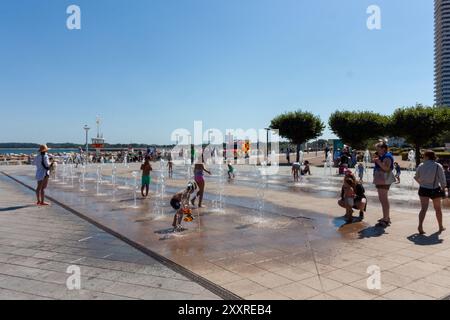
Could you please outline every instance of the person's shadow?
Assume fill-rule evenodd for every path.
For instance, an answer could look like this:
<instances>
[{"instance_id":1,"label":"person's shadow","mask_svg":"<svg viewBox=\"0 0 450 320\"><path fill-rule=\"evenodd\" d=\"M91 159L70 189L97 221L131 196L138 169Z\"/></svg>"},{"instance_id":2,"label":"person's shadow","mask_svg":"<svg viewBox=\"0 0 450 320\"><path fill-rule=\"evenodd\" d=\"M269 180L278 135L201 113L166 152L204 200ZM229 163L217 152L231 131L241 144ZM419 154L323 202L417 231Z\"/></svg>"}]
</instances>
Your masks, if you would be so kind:
<instances>
[{"instance_id":1,"label":"person's shadow","mask_svg":"<svg viewBox=\"0 0 450 320\"><path fill-rule=\"evenodd\" d=\"M31 205L24 205L22 206L14 206L10 207L0 208L0 212L4 212L11 211L19 210L25 208L31 207Z\"/></svg>"},{"instance_id":2,"label":"person's shadow","mask_svg":"<svg viewBox=\"0 0 450 320\"><path fill-rule=\"evenodd\" d=\"M407 239L417 245L424 246L441 244L444 240L439 238L439 231L428 236L426 235L422 235L417 233L407 237Z\"/></svg>"},{"instance_id":3,"label":"person's shadow","mask_svg":"<svg viewBox=\"0 0 450 320\"><path fill-rule=\"evenodd\" d=\"M383 236L381 235L385 234L385 228L384 228L377 226L371 226L369 227L364 229L358 232L359 239L369 238L378 237Z\"/></svg>"}]
</instances>

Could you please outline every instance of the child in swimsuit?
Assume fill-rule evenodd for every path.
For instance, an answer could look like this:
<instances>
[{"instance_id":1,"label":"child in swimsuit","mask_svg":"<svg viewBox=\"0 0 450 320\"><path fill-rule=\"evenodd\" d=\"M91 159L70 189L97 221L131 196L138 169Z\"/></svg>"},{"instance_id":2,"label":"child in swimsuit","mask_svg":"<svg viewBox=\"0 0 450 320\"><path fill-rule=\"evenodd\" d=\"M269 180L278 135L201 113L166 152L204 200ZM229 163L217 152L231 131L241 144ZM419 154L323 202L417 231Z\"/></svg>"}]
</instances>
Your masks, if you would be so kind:
<instances>
[{"instance_id":1,"label":"child in swimsuit","mask_svg":"<svg viewBox=\"0 0 450 320\"><path fill-rule=\"evenodd\" d=\"M150 159L148 155L147 157L146 155L144 164L142 164L140 169L142 170L142 180L141 193L144 198L148 196L149 191L149 187L151 180L150 173L152 170L152 168L150 164ZM144 188L145 190L145 195L144 192Z\"/></svg>"},{"instance_id":2,"label":"child in swimsuit","mask_svg":"<svg viewBox=\"0 0 450 320\"><path fill-rule=\"evenodd\" d=\"M400 166L397 162L394 162L394 170L395 174L396 184L400 184L401 167Z\"/></svg>"},{"instance_id":3,"label":"child in swimsuit","mask_svg":"<svg viewBox=\"0 0 450 320\"><path fill-rule=\"evenodd\" d=\"M56 161L54 158L50 158L50 176L52 179L56 179L57 162Z\"/></svg>"},{"instance_id":4,"label":"child in swimsuit","mask_svg":"<svg viewBox=\"0 0 450 320\"><path fill-rule=\"evenodd\" d=\"M194 178L196 183L197 183L199 190L196 195L191 201L192 205L195 205L195 201L197 197L199 198L198 207L202 207L202 203L205 186L204 173L202 172L207 172L211 176L211 172L204 167L203 163L197 163L194 168Z\"/></svg>"},{"instance_id":5,"label":"child in swimsuit","mask_svg":"<svg viewBox=\"0 0 450 320\"><path fill-rule=\"evenodd\" d=\"M173 163L171 157L168 161L167 165L168 169L169 178L172 178L173 176Z\"/></svg>"},{"instance_id":6,"label":"child in swimsuit","mask_svg":"<svg viewBox=\"0 0 450 320\"><path fill-rule=\"evenodd\" d=\"M301 175L307 175L307 174L311 175L310 165L309 161L305 161L304 164L304 168L305 169L301 170Z\"/></svg>"},{"instance_id":7,"label":"child in swimsuit","mask_svg":"<svg viewBox=\"0 0 450 320\"><path fill-rule=\"evenodd\" d=\"M364 174L364 170L365 170L364 166L361 162L359 163L358 163L357 167L358 177L360 182L364 181L363 180Z\"/></svg>"},{"instance_id":8,"label":"child in swimsuit","mask_svg":"<svg viewBox=\"0 0 450 320\"><path fill-rule=\"evenodd\" d=\"M294 181L297 182L299 181L299 172L301 169L301 164L299 162L295 162L292 166L292 174L294 178Z\"/></svg>"},{"instance_id":9,"label":"child in swimsuit","mask_svg":"<svg viewBox=\"0 0 450 320\"><path fill-rule=\"evenodd\" d=\"M448 192L448 196L446 197L450 197L450 171L449 166L448 164L444 164L443 166L446 179L446 185L447 183L445 190L446 188Z\"/></svg>"},{"instance_id":10,"label":"child in swimsuit","mask_svg":"<svg viewBox=\"0 0 450 320\"><path fill-rule=\"evenodd\" d=\"M172 225L175 231L182 231L182 227L181 225L182 219L184 214L186 214L186 219L190 221L193 219L190 213L189 201L191 196L197 188L197 184L194 182L189 182L185 190L179 192L174 195L171 200L170 204L176 211L174 216Z\"/></svg>"},{"instance_id":11,"label":"child in swimsuit","mask_svg":"<svg viewBox=\"0 0 450 320\"><path fill-rule=\"evenodd\" d=\"M234 168L231 163L228 163L228 176L231 181L232 177L233 179L235 178L234 169Z\"/></svg>"}]
</instances>

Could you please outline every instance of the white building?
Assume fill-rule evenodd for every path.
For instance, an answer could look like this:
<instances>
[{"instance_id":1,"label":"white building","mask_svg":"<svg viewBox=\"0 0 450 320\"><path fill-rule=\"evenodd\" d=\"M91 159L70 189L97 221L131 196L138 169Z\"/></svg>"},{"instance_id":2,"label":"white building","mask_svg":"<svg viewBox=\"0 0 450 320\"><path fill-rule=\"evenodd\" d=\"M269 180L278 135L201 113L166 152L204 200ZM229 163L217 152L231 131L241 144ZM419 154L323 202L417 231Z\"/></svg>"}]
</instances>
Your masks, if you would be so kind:
<instances>
[{"instance_id":1,"label":"white building","mask_svg":"<svg viewBox=\"0 0 450 320\"><path fill-rule=\"evenodd\" d=\"M435 0L435 11L434 15L435 23L435 37L434 41L435 49L435 87L434 91L435 99L435 104L439 106L450 106L450 0Z\"/></svg>"}]
</instances>

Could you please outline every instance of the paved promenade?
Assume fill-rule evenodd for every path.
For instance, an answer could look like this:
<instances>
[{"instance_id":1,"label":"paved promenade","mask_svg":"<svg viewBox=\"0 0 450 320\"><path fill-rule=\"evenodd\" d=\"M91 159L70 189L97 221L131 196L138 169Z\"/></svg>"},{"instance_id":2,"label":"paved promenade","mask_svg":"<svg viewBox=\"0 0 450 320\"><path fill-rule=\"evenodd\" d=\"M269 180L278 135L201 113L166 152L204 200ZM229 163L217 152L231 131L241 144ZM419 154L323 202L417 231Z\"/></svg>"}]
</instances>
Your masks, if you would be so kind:
<instances>
[{"instance_id":1,"label":"paved promenade","mask_svg":"<svg viewBox=\"0 0 450 320\"><path fill-rule=\"evenodd\" d=\"M39 208L33 205L33 193L29 190L0 174L0 299L174 299L178 300L201 299L219 299L215 295L139 251L56 205L48 208ZM80 266L81 276L81 290L67 290L66 281L71 274L65 272L70 265Z\"/></svg>"},{"instance_id":2,"label":"paved promenade","mask_svg":"<svg viewBox=\"0 0 450 320\"><path fill-rule=\"evenodd\" d=\"M133 201L130 189L120 188L113 199L111 185L102 184L102 191L106 196L95 196L95 183L89 181L88 192L80 193L77 185L54 183L50 185L49 195L133 242L172 261L223 289L245 299L442 299L450 295L450 231L437 235L434 213L430 211L425 224L426 236L417 235L417 210L414 203L392 205L393 226L385 230L373 227L381 214L381 207L370 198L366 221L344 226L343 213L336 205L337 192L316 192L303 184L280 188L277 184L271 184L264 192L265 201L262 223L255 214L254 207L258 181L236 181L225 186L225 213L215 212L211 207L218 185L214 177L207 177L206 209L196 210L194 223L186 224L188 230L180 235L166 233L173 212L166 203L165 216L159 217L153 213L156 195L138 202L138 208L131 207ZM31 193L15 182L2 177L1 181L10 194L24 194L17 199L7 195L2 201L2 207L30 204ZM95 236L98 231L77 233L69 228L64 237L70 237L75 242L93 236L84 242L93 246L100 246L103 238ZM70 261L85 257L79 264L91 262L92 258L86 253L78 255L63 246L60 252L50 259L65 259L62 274ZM76 219L69 213L54 206L50 209L37 209L33 207L10 211L6 216L25 209L30 219L47 210L66 219ZM32 167L10 167L8 173L27 184L33 185ZM175 180L167 180L167 196L184 185L183 173L177 171ZM380 268L380 288L368 288L369 269ZM17 232L16 237L31 237L38 229L39 219L32 222L31 227ZM7 228L1 220L1 235L21 225L21 218ZM135 250L123 244L122 255ZM449 210L444 211L446 226L450 223ZM52 230L59 234L64 228L57 224ZM112 250L105 250L101 254L106 257ZM201 291L196 296L204 296L207 292ZM9 250L3 245L2 250ZM57 245L51 242L46 245Z\"/></svg>"}]
</instances>

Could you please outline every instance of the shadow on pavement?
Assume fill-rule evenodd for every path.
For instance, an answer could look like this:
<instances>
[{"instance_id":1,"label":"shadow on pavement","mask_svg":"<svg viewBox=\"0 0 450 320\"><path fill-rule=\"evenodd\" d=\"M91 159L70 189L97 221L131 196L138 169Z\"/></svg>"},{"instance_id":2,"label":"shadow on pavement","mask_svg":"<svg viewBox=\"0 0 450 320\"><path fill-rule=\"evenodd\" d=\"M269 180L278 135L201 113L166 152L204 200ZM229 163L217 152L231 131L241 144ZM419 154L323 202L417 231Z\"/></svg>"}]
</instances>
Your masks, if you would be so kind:
<instances>
[{"instance_id":1,"label":"shadow on pavement","mask_svg":"<svg viewBox=\"0 0 450 320\"><path fill-rule=\"evenodd\" d=\"M424 246L441 244L443 241L443 239L439 239L439 234L437 231L436 233L429 235L431 236L422 235L417 233L407 237L407 239L417 245Z\"/></svg>"},{"instance_id":2,"label":"shadow on pavement","mask_svg":"<svg viewBox=\"0 0 450 320\"><path fill-rule=\"evenodd\" d=\"M24 208L33 207L30 205L24 205L22 206L14 206L10 207L0 208L0 212L4 212L11 211L19 210Z\"/></svg>"},{"instance_id":3,"label":"shadow on pavement","mask_svg":"<svg viewBox=\"0 0 450 320\"><path fill-rule=\"evenodd\" d=\"M359 237L359 239L368 238L379 237L385 234L385 229L377 226L372 226L362 230L358 233Z\"/></svg>"}]
</instances>

